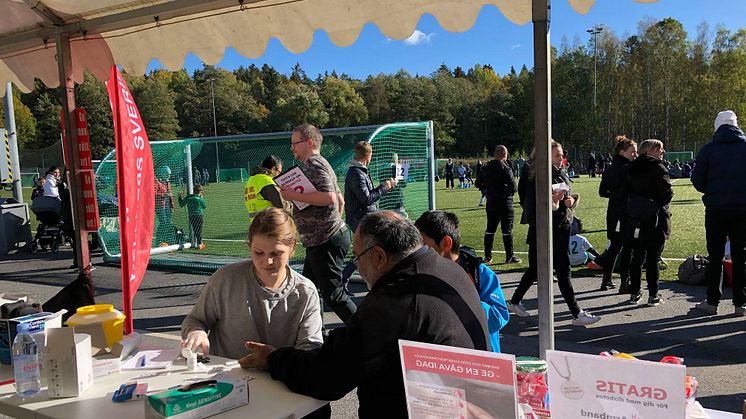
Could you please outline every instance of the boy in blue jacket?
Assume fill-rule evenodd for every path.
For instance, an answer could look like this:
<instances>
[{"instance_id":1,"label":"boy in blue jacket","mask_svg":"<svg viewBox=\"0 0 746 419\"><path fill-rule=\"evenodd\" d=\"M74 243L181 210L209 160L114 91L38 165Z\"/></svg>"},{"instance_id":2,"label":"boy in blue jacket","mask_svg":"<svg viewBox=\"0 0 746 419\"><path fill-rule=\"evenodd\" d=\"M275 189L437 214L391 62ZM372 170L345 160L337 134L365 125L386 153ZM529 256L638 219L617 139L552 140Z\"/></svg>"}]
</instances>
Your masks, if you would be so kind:
<instances>
[{"instance_id":1,"label":"boy in blue jacket","mask_svg":"<svg viewBox=\"0 0 746 419\"><path fill-rule=\"evenodd\" d=\"M422 236L423 242L442 256L455 262L462 266L472 280L479 295L482 306L487 316L488 326L492 348L494 352L500 352L500 345L499 332L507 323L510 317L505 298L498 277L476 254L473 249L460 245L460 233L458 227L458 219L455 214L439 210L424 212L415 223Z\"/></svg>"}]
</instances>

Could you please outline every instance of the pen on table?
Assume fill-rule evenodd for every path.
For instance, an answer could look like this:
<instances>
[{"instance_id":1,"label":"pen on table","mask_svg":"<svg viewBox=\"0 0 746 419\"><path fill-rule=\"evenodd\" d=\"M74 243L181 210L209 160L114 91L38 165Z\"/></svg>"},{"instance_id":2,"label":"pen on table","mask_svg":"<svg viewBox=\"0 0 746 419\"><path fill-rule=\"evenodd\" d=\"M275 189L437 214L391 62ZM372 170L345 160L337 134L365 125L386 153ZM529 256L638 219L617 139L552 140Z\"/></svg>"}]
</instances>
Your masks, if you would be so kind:
<instances>
[{"instance_id":1,"label":"pen on table","mask_svg":"<svg viewBox=\"0 0 746 419\"><path fill-rule=\"evenodd\" d=\"M11 380L2 381L0 382L0 386L9 385L9 384L13 384L15 383L15 379L9 379Z\"/></svg>"},{"instance_id":2,"label":"pen on table","mask_svg":"<svg viewBox=\"0 0 746 419\"><path fill-rule=\"evenodd\" d=\"M138 361L137 364L138 366L143 367L146 365L146 356L144 355L142 355Z\"/></svg>"}]
</instances>

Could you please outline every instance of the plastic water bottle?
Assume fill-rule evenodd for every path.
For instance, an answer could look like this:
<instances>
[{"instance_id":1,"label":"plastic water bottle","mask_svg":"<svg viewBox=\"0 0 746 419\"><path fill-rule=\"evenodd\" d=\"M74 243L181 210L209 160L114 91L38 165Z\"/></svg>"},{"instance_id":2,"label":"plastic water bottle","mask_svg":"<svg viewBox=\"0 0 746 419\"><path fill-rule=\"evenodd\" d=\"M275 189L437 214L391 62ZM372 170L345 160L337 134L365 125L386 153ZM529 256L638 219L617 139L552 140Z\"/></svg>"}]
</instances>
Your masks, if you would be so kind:
<instances>
[{"instance_id":1,"label":"plastic water bottle","mask_svg":"<svg viewBox=\"0 0 746 419\"><path fill-rule=\"evenodd\" d=\"M29 332L30 323L20 323L17 327L17 333L12 346L12 358L13 362L16 391L19 397L27 398L36 396L41 391L40 374L40 369L37 344Z\"/></svg>"}]
</instances>

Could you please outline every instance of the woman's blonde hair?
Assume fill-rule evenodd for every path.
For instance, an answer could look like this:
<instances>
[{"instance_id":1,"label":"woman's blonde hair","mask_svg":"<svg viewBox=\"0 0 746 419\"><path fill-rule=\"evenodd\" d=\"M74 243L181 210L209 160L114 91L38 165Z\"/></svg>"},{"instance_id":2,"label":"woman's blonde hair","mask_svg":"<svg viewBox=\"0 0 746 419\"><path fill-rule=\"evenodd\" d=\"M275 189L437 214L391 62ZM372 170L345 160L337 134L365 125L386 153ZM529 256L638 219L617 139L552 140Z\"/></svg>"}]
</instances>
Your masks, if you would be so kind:
<instances>
[{"instance_id":1,"label":"woman's blonde hair","mask_svg":"<svg viewBox=\"0 0 746 419\"><path fill-rule=\"evenodd\" d=\"M639 145L638 150L638 154L643 155L649 155L651 151L659 150L663 150L663 145L662 141L655 139L649 139L642 141Z\"/></svg>"},{"instance_id":2,"label":"woman's blonde hair","mask_svg":"<svg viewBox=\"0 0 746 419\"><path fill-rule=\"evenodd\" d=\"M253 238L259 235L276 239L287 246L294 247L296 243L296 227L293 219L288 213L281 209L273 207L264 210L260 212L254 217L249 229L247 243L250 244Z\"/></svg>"}]
</instances>

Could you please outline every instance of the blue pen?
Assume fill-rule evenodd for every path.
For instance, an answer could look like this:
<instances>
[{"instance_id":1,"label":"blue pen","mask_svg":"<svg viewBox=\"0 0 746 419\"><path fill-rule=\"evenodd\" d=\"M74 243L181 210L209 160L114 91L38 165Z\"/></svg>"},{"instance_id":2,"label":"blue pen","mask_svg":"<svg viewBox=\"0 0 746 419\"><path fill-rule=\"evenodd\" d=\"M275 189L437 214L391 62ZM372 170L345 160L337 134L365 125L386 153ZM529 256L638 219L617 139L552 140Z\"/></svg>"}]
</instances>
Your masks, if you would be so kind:
<instances>
[{"instance_id":1,"label":"blue pen","mask_svg":"<svg viewBox=\"0 0 746 419\"><path fill-rule=\"evenodd\" d=\"M138 365L141 367L144 367L146 364L146 356L144 355L142 355L138 361Z\"/></svg>"}]
</instances>

